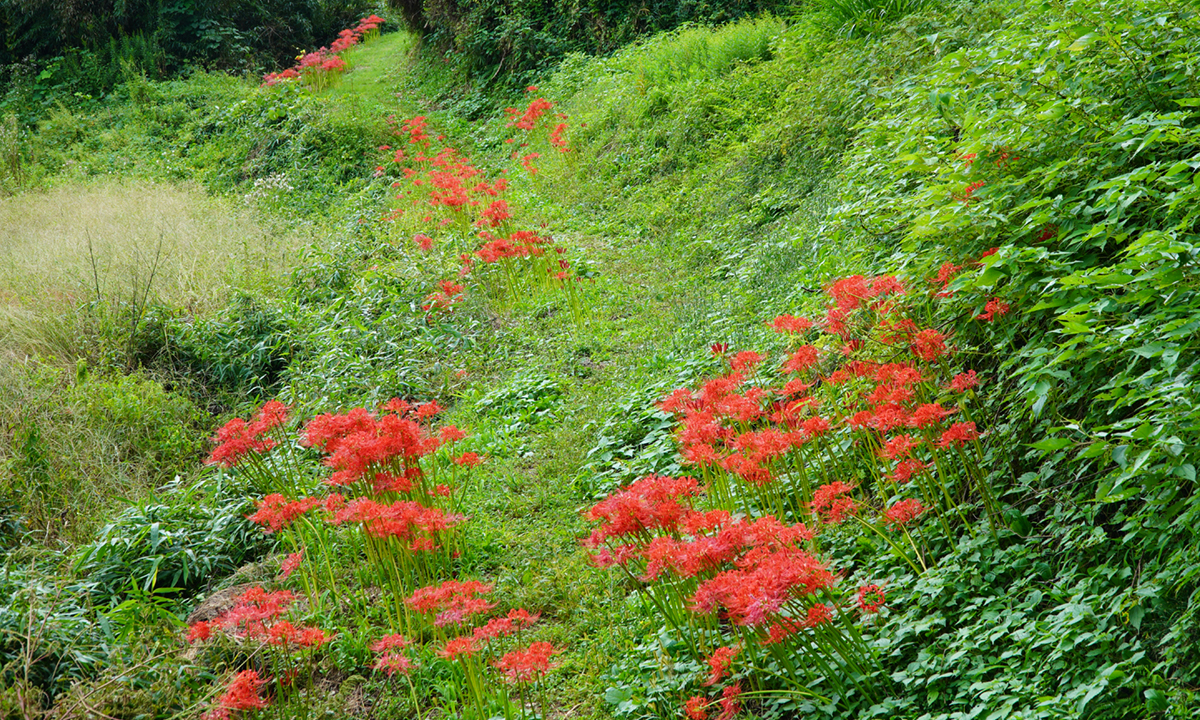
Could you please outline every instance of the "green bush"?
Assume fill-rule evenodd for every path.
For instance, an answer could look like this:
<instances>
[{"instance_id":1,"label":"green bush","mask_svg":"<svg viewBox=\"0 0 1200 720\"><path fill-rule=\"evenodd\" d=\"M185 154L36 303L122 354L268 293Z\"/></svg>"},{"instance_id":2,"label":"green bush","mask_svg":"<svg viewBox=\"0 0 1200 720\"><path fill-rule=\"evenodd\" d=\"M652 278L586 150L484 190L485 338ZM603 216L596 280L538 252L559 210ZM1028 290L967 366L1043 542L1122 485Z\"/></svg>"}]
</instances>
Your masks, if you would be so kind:
<instances>
[{"instance_id":1,"label":"green bush","mask_svg":"<svg viewBox=\"0 0 1200 720\"><path fill-rule=\"evenodd\" d=\"M164 389L161 383L136 375L107 378L88 376L84 364L75 378L61 369L31 362L24 364L0 364L0 387L0 458L5 472L0 479L0 496L18 504L31 529L68 537L84 536L102 516L108 503L118 497L134 497L192 471L202 452L202 414L187 397Z\"/></svg>"}]
</instances>

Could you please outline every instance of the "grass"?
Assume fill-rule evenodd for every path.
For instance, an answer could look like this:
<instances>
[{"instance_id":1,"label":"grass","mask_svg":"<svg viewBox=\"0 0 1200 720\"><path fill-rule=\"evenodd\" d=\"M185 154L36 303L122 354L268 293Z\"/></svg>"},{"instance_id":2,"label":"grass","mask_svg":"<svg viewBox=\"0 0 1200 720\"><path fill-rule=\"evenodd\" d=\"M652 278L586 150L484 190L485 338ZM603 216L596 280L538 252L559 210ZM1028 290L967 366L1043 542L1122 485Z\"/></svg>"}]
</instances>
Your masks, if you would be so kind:
<instances>
[{"instance_id":1,"label":"grass","mask_svg":"<svg viewBox=\"0 0 1200 720\"><path fill-rule=\"evenodd\" d=\"M234 199L215 199L193 186L133 181L102 181L90 183L71 183L40 192L30 192L0 200L0 319L0 344L7 352L59 357L71 363L80 354L77 311L83 305L118 307L164 305L199 315L223 306L233 288L261 288L271 283L296 261L299 243L295 236L282 235L257 220L251 210Z\"/></svg>"},{"instance_id":2,"label":"grass","mask_svg":"<svg viewBox=\"0 0 1200 720\"><path fill-rule=\"evenodd\" d=\"M671 422L653 406L666 390L716 372L708 344L728 341L731 350L779 350L783 341L762 322L780 313L819 312L823 286L837 276L904 269L920 285L923 267L944 257L903 255L881 228L838 225L843 154L874 162L873 150L852 144L858 122L891 123L907 132L907 115L881 113L876 98L898 103L918 80L939 55L977 41L1003 15L1001 2L961 15L928 13L900 20L893 36L848 40L803 22L787 27L772 19L670 33L610 58L571 58L543 86L571 117L573 153L544 159L537 180L514 187L512 205L530 227L544 224L569 247L572 261L597 271L580 289L586 313L577 322L560 294L532 293L496 305L477 294L443 322L418 311L421 296L456 263L435 264L408 241L410 226L375 223L391 191L370 178L384 114L426 114L447 140L491 167L505 164L504 121L473 121L424 98L444 96L411 67L424 62L405 34L391 34L355 51L355 68L327 91L316 95L238 88L234 109L204 116L174 138L181 161L171 172L211 177L234 199L281 172L295 187L255 206L290 220L317 218L334 235L322 252L309 255L273 311L287 320L279 334L295 353L274 388L297 402L301 416L377 403L393 394L449 405L446 419L471 433L464 447L489 455L464 497L469 543L458 572L496 584L497 601L544 613L535 635L563 649L550 688L556 717L676 718L685 694L698 692L703 659L685 653L666 636L638 583L590 567L577 539L588 531L580 512L606 491L645 473L679 468ZM847 582L886 581L890 606L872 624L875 642L899 690L865 714L946 718L976 706L1024 717L1087 715L1162 717L1167 691L1187 713L1190 690L1164 673L1195 664L1186 638L1194 615L1194 582L1149 557L1129 562L1141 545L1109 550L1130 515L1057 486L1067 468L1027 455L1029 431L1006 435L1014 419L988 418L987 463L1005 490L1006 521L1030 531L939 539L938 567L911 577L851 531L830 530L828 550ZM28 506L44 531L78 488L74 542L88 539L81 511L109 512L173 474L200 475L197 447L213 419L143 376L99 377L34 363L8 364L0 412L8 494L40 498ZM342 634L323 662L330 698L354 697L355 713L373 702L375 717L411 718L405 687L364 679L383 621L355 548L338 548L337 572L357 607L323 606L316 619ZM175 660L138 672L144 708L165 714L205 707L228 664L213 661L194 684L166 682L185 662ZM88 264L62 250L59 260L20 268L9 283L14 304L36 287L72 287L85 298ZM242 276L217 262L215 275L189 274L185 262L160 292L173 303L221 306L224 287ZM114 255L111 297L140 285L148 235L127 232L126 256ZM210 344L266 346L276 336L229 337L243 326L217 319ZM272 160L290 122L324 129ZM118 446L134 464L89 466L77 460ZM336 167L311 184L283 156ZM750 711L839 716L837 707L798 709L782 702ZM160 186L103 185L113 204L124 192L165 192ZM419 691L432 704L445 677L431 668ZM909 208L905 180L887 184L896 206ZM281 713L309 711L308 698L281 699ZM206 262L200 238L176 256ZM55 342L69 348L74 333L63 319ZM943 132L936 119L918 129L923 140ZM234 229L243 217L228 203L206 206L226 210ZM136 478L114 475L114 467L136 467ZM201 78L178 97L218 81ZM198 490L178 502L207 503ZM159 109L140 109L147 128ZM79 479L94 476L104 481L87 489ZM1029 490L1040 472L1049 487ZM96 709L121 716L116 704Z\"/></svg>"}]
</instances>

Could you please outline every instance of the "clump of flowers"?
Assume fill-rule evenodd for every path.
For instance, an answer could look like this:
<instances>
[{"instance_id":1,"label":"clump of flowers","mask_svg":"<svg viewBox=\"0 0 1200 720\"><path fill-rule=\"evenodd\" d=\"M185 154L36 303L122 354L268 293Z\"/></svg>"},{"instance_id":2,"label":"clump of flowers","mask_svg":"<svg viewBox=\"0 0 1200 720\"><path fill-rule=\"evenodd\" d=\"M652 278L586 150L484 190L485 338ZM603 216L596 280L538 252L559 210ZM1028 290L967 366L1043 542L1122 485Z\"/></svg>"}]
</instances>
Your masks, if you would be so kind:
<instances>
[{"instance_id":1,"label":"clump of flowers","mask_svg":"<svg viewBox=\"0 0 1200 720\"><path fill-rule=\"evenodd\" d=\"M386 21L373 14L360 20L356 27L342 30L335 41L329 46L298 56L296 65L277 73L269 73L263 76L263 86L273 86L287 81L296 80L319 91L331 85L335 78L350 68L342 54L359 44L373 39L379 35L378 27Z\"/></svg>"}]
</instances>

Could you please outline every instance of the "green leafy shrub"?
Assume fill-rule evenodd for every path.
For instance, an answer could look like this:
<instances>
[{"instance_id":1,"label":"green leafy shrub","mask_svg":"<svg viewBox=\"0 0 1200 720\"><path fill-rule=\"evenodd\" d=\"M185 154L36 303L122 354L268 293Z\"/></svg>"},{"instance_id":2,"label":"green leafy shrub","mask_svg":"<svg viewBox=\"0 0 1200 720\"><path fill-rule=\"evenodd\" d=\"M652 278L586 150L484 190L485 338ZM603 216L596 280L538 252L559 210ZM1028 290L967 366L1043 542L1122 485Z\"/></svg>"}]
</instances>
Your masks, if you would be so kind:
<instances>
[{"instance_id":1,"label":"green leafy shrub","mask_svg":"<svg viewBox=\"0 0 1200 720\"><path fill-rule=\"evenodd\" d=\"M31 362L23 365L7 363L0 366L5 381L0 384L0 405L5 412L0 424L0 454L5 468L0 493L20 506L31 528L69 536L86 533L98 519L98 510L117 496L133 497L191 471L200 456L202 414L185 396L165 390L161 384L141 376L117 376L110 379L87 375L85 365L74 379L61 369Z\"/></svg>"},{"instance_id":2,"label":"green leafy shrub","mask_svg":"<svg viewBox=\"0 0 1200 720\"><path fill-rule=\"evenodd\" d=\"M244 517L254 510L252 491L223 474L218 474L183 491L172 492L129 507L98 531L95 541L80 548L74 560L76 571L85 578L94 602L104 605L109 599L121 597L131 586L145 592L169 588L188 596L213 585L270 548L274 542Z\"/></svg>"}]
</instances>

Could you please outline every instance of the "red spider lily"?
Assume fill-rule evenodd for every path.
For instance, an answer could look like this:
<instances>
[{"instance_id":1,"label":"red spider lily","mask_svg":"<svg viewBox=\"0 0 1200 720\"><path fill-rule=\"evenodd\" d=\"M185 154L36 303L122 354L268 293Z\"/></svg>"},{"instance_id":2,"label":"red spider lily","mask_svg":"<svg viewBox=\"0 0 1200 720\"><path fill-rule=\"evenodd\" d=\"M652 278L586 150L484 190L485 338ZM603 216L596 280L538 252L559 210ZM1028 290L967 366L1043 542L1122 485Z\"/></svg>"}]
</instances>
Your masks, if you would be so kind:
<instances>
[{"instance_id":1,"label":"red spider lily","mask_svg":"<svg viewBox=\"0 0 1200 720\"><path fill-rule=\"evenodd\" d=\"M265 433L284 424L288 416L288 407L277 401L268 401L260 410L256 419L248 422L240 418L234 418L219 430L213 440L218 443L205 464L233 467L245 456L252 453L261 454L275 446L275 441L268 437L264 437Z\"/></svg>"},{"instance_id":2,"label":"red spider lily","mask_svg":"<svg viewBox=\"0 0 1200 720\"><path fill-rule=\"evenodd\" d=\"M953 198L960 201L965 205L969 205L973 198L974 192L985 185L985 181L979 180L965 186L961 192L951 194Z\"/></svg>"},{"instance_id":3,"label":"red spider lily","mask_svg":"<svg viewBox=\"0 0 1200 720\"><path fill-rule=\"evenodd\" d=\"M797 373L802 372L816 365L818 361L818 351L811 345L804 345L792 352L788 359L780 369L780 373Z\"/></svg>"},{"instance_id":4,"label":"red spider lily","mask_svg":"<svg viewBox=\"0 0 1200 720\"><path fill-rule=\"evenodd\" d=\"M867 584L860 587L858 591L856 600L859 607L864 613L877 613L882 607L886 601L884 588L876 584Z\"/></svg>"},{"instance_id":5,"label":"red spider lily","mask_svg":"<svg viewBox=\"0 0 1200 720\"><path fill-rule=\"evenodd\" d=\"M912 339L910 345L911 352L917 357L928 362L933 362L946 353L945 336L935 329L929 328L917 333Z\"/></svg>"},{"instance_id":6,"label":"red spider lily","mask_svg":"<svg viewBox=\"0 0 1200 720\"><path fill-rule=\"evenodd\" d=\"M256 670L246 670L238 673L230 683L226 691L216 702L219 706L228 710L245 710L262 709L268 707L269 703L258 694L260 690L267 682L260 678Z\"/></svg>"},{"instance_id":7,"label":"red spider lily","mask_svg":"<svg viewBox=\"0 0 1200 720\"><path fill-rule=\"evenodd\" d=\"M441 428L438 435L443 444L453 443L463 439L468 435L464 432L453 425L448 425Z\"/></svg>"},{"instance_id":8,"label":"red spider lily","mask_svg":"<svg viewBox=\"0 0 1200 720\"><path fill-rule=\"evenodd\" d=\"M722 696L720 703L722 709L715 720L730 720L741 711L741 704L739 698L742 691L740 684L735 684L725 688L722 692Z\"/></svg>"},{"instance_id":9,"label":"red spider lily","mask_svg":"<svg viewBox=\"0 0 1200 720\"><path fill-rule=\"evenodd\" d=\"M775 551L764 549L742 558L737 569L721 572L701 584L691 596L689 605L694 612L709 613L725 607L723 615L739 625L766 625L788 601L814 593L834 583L834 577L823 564L804 551L794 548L782 548Z\"/></svg>"},{"instance_id":10,"label":"red spider lily","mask_svg":"<svg viewBox=\"0 0 1200 720\"><path fill-rule=\"evenodd\" d=\"M655 529L674 529L689 508L680 503L680 499L693 497L700 492L699 483L693 478L687 477L677 478L650 475L639 480L595 505L587 514L588 519L603 522L602 526L594 531L589 541L592 547L596 547L607 538L640 533Z\"/></svg>"},{"instance_id":11,"label":"red spider lily","mask_svg":"<svg viewBox=\"0 0 1200 720\"><path fill-rule=\"evenodd\" d=\"M553 107L553 103L542 98L534 98L523 113L515 108L506 108L505 112L512 119L506 126L528 131L534 129L538 120L549 110ZM528 92L537 92L535 87Z\"/></svg>"},{"instance_id":12,"label":"red spider lily","mask_svg":"<svg viewBox=\"0 0 1200 720\"><path fill-rule=\"evenodd\" d=\"M414 235L413 240L422 251L428 251L432 249L433 245L433 238L424 233L418 233Z\"/></svg>"},{"instance_id":13,"label":"red spider lily","mask_svg":"<svg viewBox=\"0 0 1200 720\"><path fill-rule=\"evenodd\" d=\"M958 411L952 408L943 408L939 403L928 403L920 406L911 413L910 426L918 428L924 428L938 422L945 417Z\"/></svg>"},{"instance_id":14,"label":"red spider lily","mask_svg":"<svg viewBox=\"0 0 1200 720\"><path fill-rule=\"evenodd\" d=\"M1010 310L1010 305L1002 301L998 298L993 298L985 304L985 312L975 317L986 322L992 322L997 317L1007 314Z\"/></svg>"},{"instance_id":15,"label":"red spider lily","mask_svg":"<svg viewBox=\"0 0 1200 720\"><path fill-rule=\"evenodd\" d=\"M568 127L566 123L559 123L552 132L549 139L550 144L558 148L559 152L566 153L571 151L567 143L562 137Z\"/></svg>"},{"instance_id":16,"label":"red spider lily","mask_svg":"<svg viewBox=\"0 0 1200 720\"><path fill-rule=\"evenodd\" d=\"M912 499L900 500L894 504L883 513L884 521L885 525L900 527L907 525L926 511L926 509L918 500Z\"/></svg>"},{"instance_id":17,"label":"red spider lily","mask_svg":"<svg viewBox=\"0 0 1200 720\"><path fill-rule=\"evenodd\" d=\"M778 333L795 333L804 332L810 329L814 326L813 322L805 318L793 316L789 314L784 314L767 323Z\"/></svg>"},{"instance_id":18,"label":"red spider lily","mask_svg":"<svg viewBox=\"0 0 1200 720\"><path fill-rule=\"evenodd\" d=\"M741 372L749 372L761 362L763 358L759 353L752 351L742 351L734 355L730 360L730 366L733 370Z\"/></svg>"},{"instance_id":19,"label":"red spider lily","mask_svg":"<svg viewBox=\"0 0 1200 720\"><path fill-rule=\"evenodd\" d=\"M333 639L334 635L325 633L325 631L319 628L308 626L295 627L289 621L280 621L266 629L266 640L268 644L289 647L311 647L316 648Z\"/></svg>"},{"instance_id":20,"label":"red spider lily","mask_svg":"<svg viewBox=\"0 0 1200 720\"><path fill-rule=\"evenodd\" d=\"M816 627L833 621L833 610L829 605L822 603L818 603L808 608L804 626L810 628Z\"/></svg>"},{"instance_id":21,"label":"red spider lily","mask_svg":"<svg viewBox=\"0 0 1200 720\"><path fill-rule=\"evenodd\" d=\"M710 347L711 354L715 356L723 356L727 352L729 347L727 343L713 343Z\"/></svg>"},{"instance_id":22,"label":"red spider lily","mask_svg":"<svg viewBox=\"0 0 1200 720\"><path fill-rule=\"evenodd\" d=\"M290 591L284 590L273 592L267 592L260 587L254 587L239 596L234 607L221 614L210 623L212 627L219 627L230 632L240 632L249 637L262 637L266 635L271 624L284 613L294 601L294 596Z\"/></svg>"},{"instance_id":23,"label":"red spider lily","mask_svg":"<svg viewBox=\"0 0 1200 720\"><path fill-rule=\"evenodd\" d=\"M961 393L969 389L978 387L980 380L973 369L964 373L956 374L952 379L948 385L948 389Z\"/></svg>"},{"instance_id":24,"label":"red spider lily","mask_svg":"<svg viewBox=\"0 0 1200 720\"><path fill-rule=\"evenodd\" d=\"M534 642L524 650L514 650L504 655L493 663L495 667L503 673L509 682L518 683L526 683L531 682L544 675L557 665L550 663L550 657L558 651L548 642Z\"/></svg>"},{"instance_id":25,"label":"red spider lily","mask_svg":"<svg viewBox=\"0 0 1200 720\"><path fill-rule=\"evenodd\" d=\"M293 501L278 493L271 493L258 502L258 508L256 512L246 517L249 521L268 526L262 529L268 534L277 532L287 527L298 518L312 509L320 505L322 501L318 498L311 497Z\"/></svg>"},{"instance_id":26,"label":"red spider lily","mask_svg":"<svg viewBox=\"0 0 1200 720\"><path fill-rule=\"evenodd\" d=\"M888 440L879 451L880 456L887 459L892 459L905 458L909 456L913 448L920 446L924 442L922 439L912 435L901 435Z\"/></svg>"},{"instance_id":27,"label":"red spider lily","mask_svg":"<svg viewBox=\"0 0 1200 720\"><path fill-rule=\"evenodd\" d=\"M372 644L370 648L374 653L381 653L390 650L407 648L413 645L411 641L401 634L389 634Z\"/></svg>"},{"instance_id":28,"label":"red spider lily","mask_svg":"<svg viewBox=\"0 0 1200 720\"><path fill-rule=\"evenodd\" d=\"M410 674L417 666L415 662L405 654L397 652L388 652L378 657L373 667L374 670L386 672L389 677L398 674L406 676Z\"/></svg>"},{"instance_id":29,"label":"red spider lily","mask_svg":"<svg viewBox=\"0 0 1200 720\"><path fill-rule=\"evenodd\" d=\"M346 522L360 523L369 536L379 538L393 538L408 542L411 550L434 549L431 539L438 534L449 530L467 520L466 516L448 513L440 508L426 507L415 501L397 501L390 504L382 504L367 498L355 498L334 514L330 524L339 525Z\"/></svg>"},{"instance_id":30,"label":"red spider lily","mask_svg":"<svg viewBox=\"0 0 1200 720\"><path fill-rule=\"evenodd\" d=\"M190 644L199 641L207 640L211 635L211 624L206 621L200 621L190 625L186 640Z\"/></svg>"},{"instance_id":31,"label":"red spider lily","mask_svg":"<svg viewBox=\"0 0 1200 720\"><path fill-rule=\"evenodd\" d=\"M477 466L483 462L479 455L473 452L467 452L451 460L454 464L468 468Z\"/></svg>"},{"instance_id":32,"label":"red spider lily","mask_svg":"<svg viewBox=\"0 0 1200 720\"><path fill-rule=\"evenodd\" d=\"M289 554L281 564L280 573L277 579L282 581L287 579L302 563L304 554L304 550L302 549L298 552Z\"/></svg>"},{"instance_id":33,"label":"red spider lily","mask_svg":"<svg viewBox=\"0 0 1200 720\"><path fill-rule=\"evenodd\" d=\"M964 444L978 439L979 435L974 422L963 422L953 424L950 428L943 433L937 446L944 448L955 447L960 447Z\"/></svg>"},{"instance_id":34,"label":"red spider lily","mask_svg":"<svg viewBox=\"0 0 1200 720\"><path fill-rule=\"evenodd\" d=\"M416 415L419 420L426 420L436 416L445 410L435 401L431 401L417 406ZM453 286L460 288L462 286Z\"/></svg>"},{"instance_id":35,"label":"red spider lily","mask_svg":"<svg viewBox=\"0 0 1200 720\"><path fill-rule=\"evenodd\" d=\"M507 202L501 199L493 201L481 213L475 225L481 227L490 227L494 228L499 226L504 222L512 218L512 216L509 212Z\"/></svg>"},{"instance_id":36,"label":"red spider lily","mask_svg":"<svg viewBox=\"0 0 1200 720\"><path fill-rule=\"evenodd\" d=\"M684 706L684 712L689 720L708 720L708 715L707 707L711 704L705 697L697 695L687 699Z\"/></svg>"},{"instance_id":37,"label":"red spider lily","mask_svg":"<svg viewBox=\"0 0 1200 720\"><path fill-rule=\"evenodd\" d=\"M485 642L507 636L518 631L518 624L508 617L501 617L499 618L493 618L483 625L475 628L472 632L472 636L476 641Z\"/></svg>"},{"instance_id":38,"label":"red spider lily","mask_svg":"<svg viewBox=\"0 0 1200 720\"><path fill-rule=\"evenodd\" d=\"M476 643L475 639L470 636L460 636L447 641L443 648L437 652L437 655L448 660L453 660L463 657L470 657L476 654L480 649Z\"/></svg>"},{"instance_id":39,"label":"red spider lily","mask_svg":"<svg viewBox=\"0 0 1200 720\"><path fill-rule=\"evenodd\" d=\"M435 623L442 625L462 621L473 615L488 611L494 607L494 603L489 603L478 596L492 591L492 585L474 581L461 581L449 580L439 585L427 586L415 591L403 602L415 611L427 615L436 615ZM445 622L436 623L439 618Z\"/></svg>"},{"instance_id":40,"label":"red spider lily","mask_svg":"<svg viewBox=\"0 0 1200 720\"><path fill-rule=\"evenodd\" d=\"M521 158L521 165L529 172L531 176L537 174L538 170L532 163L535 160L541 157L540 153L530 153Z\"/></svg>"},{"instance_id":41,"label":"red spider lily","mask_svg":"<svg viewBox=\"0 0 1200 720\"><path fill-rule=\"evenodd\" d=\"M929 466L924 462L914 459L906 459L899 462L893 472L888 475L888 479L897 483L906 483L910 481L913 475L926 469Z\"/></svg>"},{"instance_id":42,"label":"red spider lily","mask_svg":"<svg viewBox=\"0 0 1200 720\"><path fill-rule=\"evenodd\" d=\"M710 686L717 683L727 675L734 660L741 651L741 645L732 645L718 648L706 659L711 672L703 683L704 686Z\"/></svg>"},{"instance_id":43,"label":"red spider lily","mask_svg":"<svg viewBox=\"0 0 1200 720\"><path fill-rule=\"evenodd\" d=\"M765 646L780 644L786 641L804 627L803 623L798 623L794 619L781 617L778 621L771 624L768 628L767 633L767 637L760 641L760 645Z\"/></svg>"},{"instance_id":44,"label":"red spider lily","mask_svg":"<svg viewBox=\"0 0 1200 720\"><path fill-rule=\"evenodd\" d=\"M857 503L853 498L848 496L854 487L841 481L836 481L818 487L813 493L813 499L809 504L812 512L823 520L827 524L838 524L857 511Z\"/></svg>"},{"instance_id":45,"label":"red spider lily","mask_svg":"<svg viewBox=\"0 0 1200 720\"><path fill-rule=\"evenodd\" d=\"M909 342L913 336L919 332L915 322L910 319L904 318L896 319L886 318L877 325L880 341L890 345L902 342Z\"/></svg>"}]
</instances>

